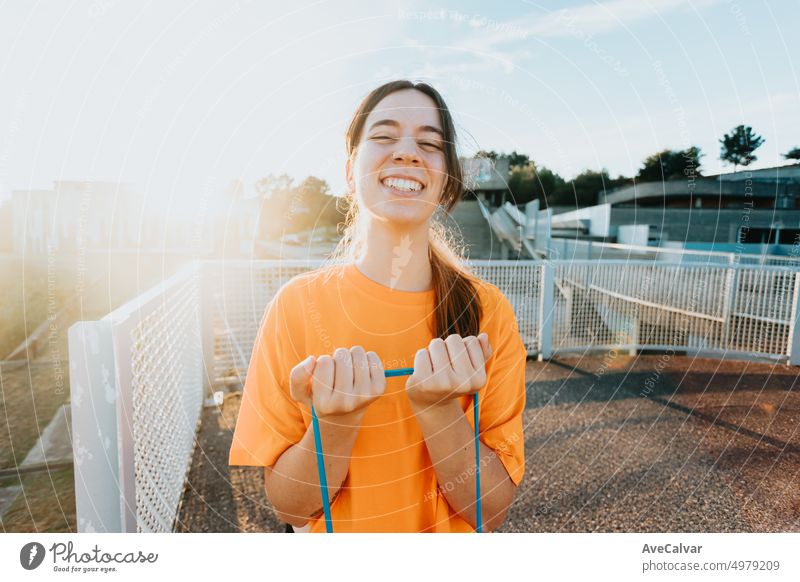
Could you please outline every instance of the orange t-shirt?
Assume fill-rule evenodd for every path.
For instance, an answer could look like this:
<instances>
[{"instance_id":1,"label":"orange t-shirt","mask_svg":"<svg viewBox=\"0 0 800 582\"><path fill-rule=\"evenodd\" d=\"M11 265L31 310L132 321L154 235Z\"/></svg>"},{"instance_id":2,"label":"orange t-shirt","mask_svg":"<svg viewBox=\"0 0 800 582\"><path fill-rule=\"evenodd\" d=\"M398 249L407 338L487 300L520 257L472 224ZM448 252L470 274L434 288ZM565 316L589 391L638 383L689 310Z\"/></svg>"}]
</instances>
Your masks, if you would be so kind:
<instances>
[{"instance_id":1,"label":"orange t-shirt","mask_svg":"<svg viewBox=\"0 0 800 582\"><path fill-rule=\"evenodd\" d=\"M300 441L311 422L310 408L291 399L289 388L290 369L309 355L333 354L335 348L359 345L378 354L385 369L413 367L415 351L430 344L435 291L411 292L394 290L370 279L353 264L330 266L297 276L281 288L266 309L251 357L229 459L231 465L272 466L290 446ZM347 476L330 508L335 531L434 532L462 532L475 531L449 505L439 485L425 442L405 393L406 376L387 378L386 393L368 407L354 446ZM480 391L480 440L497 454L515 484L520 484L524 473L524 443L521 419L525 404L525 350L512 306L495 285L480 281L478 294L484 309L480 330L487 333L494 353L486 363L487 383ZM459 398L467 419L473 427L472 396ZM326 531L322 515L311 522L311 532Z\"/></svg>"}]
</instances>

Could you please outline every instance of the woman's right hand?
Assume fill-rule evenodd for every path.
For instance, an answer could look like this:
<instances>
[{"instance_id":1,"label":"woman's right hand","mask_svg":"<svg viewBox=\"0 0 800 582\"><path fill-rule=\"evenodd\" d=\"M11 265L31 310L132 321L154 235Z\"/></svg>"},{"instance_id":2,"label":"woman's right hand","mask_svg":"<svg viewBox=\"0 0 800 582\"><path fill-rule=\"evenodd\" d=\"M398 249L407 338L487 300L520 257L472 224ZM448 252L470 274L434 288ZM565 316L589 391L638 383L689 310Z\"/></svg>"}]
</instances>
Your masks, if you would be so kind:
<instances>
[{"instance_id":1,"label":"woman's right hand","mask_svg":"<svg viewBox=\"0 0 800 582\"><path fill-rule=\"evenodd\" d=\"M365 352L361 346L354 346L349 350L342 348L336 349L333 356L324 355L317 358L310 356L292 369L290 375L290 392L293 399L310 407L312 402L318 417L338 425L359 427L367 407L385 392L386 380L382 363L375 352Z\"/></svg>"}]
</instances>

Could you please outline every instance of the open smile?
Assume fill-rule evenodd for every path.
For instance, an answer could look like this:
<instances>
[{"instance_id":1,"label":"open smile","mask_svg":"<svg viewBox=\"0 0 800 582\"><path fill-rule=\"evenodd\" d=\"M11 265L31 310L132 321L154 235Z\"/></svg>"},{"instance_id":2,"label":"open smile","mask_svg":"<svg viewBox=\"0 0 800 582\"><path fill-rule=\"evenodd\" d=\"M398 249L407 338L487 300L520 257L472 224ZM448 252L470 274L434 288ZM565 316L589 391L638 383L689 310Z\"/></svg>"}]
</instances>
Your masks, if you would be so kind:
<instances>
[{"instance_id":1,"label":"open smile","mask_svg":"<svg viewBox=\"0 0 800 582\"><path fill-rule=\"evenodd\" d=\"M420 195L425 188L425 184L420 181L409 177L398 177L390 176L381 180L381 184L394 195L404 197L414 197Z\"/></svg>"}]
</instances>

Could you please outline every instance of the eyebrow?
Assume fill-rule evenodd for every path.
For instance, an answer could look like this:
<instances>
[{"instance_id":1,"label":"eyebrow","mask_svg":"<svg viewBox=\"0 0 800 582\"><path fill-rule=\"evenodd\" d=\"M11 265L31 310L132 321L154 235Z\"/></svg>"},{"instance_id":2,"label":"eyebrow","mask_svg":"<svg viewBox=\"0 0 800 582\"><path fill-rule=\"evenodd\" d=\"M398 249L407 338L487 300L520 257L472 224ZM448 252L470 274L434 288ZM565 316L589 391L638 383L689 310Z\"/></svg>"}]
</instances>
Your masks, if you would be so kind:
<instances>
[{"instance_id":1,"label":"eyebrow","mask_svg":"<svg viewBox=\"0 0 800 582\"><path fill-rule=\"evenodd\" d=\"M376 126L384 126L399 127L400 123L394 120L388 119L383 119L375 122L370 126L369 131L373 130ZM444 135L443 132L438 128L434 126L428 125L418 126L418 131L425 132L431 132L439 134L443 139Z\"/></svg>"}]
</instances>

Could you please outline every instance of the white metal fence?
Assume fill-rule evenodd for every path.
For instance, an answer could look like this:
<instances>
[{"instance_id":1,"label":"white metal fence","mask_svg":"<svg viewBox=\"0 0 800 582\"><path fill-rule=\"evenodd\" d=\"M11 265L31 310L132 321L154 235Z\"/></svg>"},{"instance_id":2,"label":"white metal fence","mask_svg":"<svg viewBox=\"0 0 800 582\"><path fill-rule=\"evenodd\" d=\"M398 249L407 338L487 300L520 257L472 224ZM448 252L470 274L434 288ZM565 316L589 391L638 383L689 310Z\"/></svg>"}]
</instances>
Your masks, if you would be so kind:
<instances>
[{"instance_id":1,"label":"white metal fence","mask_svg":"<svg viewBox=\"0 0 800 582\"><path fill-rule=\"evenodd\" d=\"M195 264L97 322L80 322L69 330L78 531L170 531L174 525L191 456L203 398L216 383L243 381L264 308L281 285L298 274L318 266L319 262L289 261L244 261ZM496 285L512 303L528 354L549 358L555 354L610 349L654 349L713 355L754 356L800 365L800 327L798 323L800 272L795 268L733 264L676 263L653 261L475 261L470 264L477 276Z\"/></svg>"},{"instance_id":2,"label":"white metal fence","mask_svg":"<svg viewBox=\"0 0 800 582\"><path fill-rule=\"evenodd\" d=\"M752 267L736 265L669 264L652 262L594 261L562 263L555 267L556 292L553 307L558 323L554 325L553 352L585 351L610 348L672 350L711 355L751 356L788 361L792 356L790 339L796 323L798 286L800 281L797 270L778 267Z\"/></svg>"},{"instance_id":3,"label":"white metal fence","mask_svg":"<svg viewBox=\"0 0 800 582\"><path fill-rule=\"evenodd\" d=\"M119 532L154 532L171 531L191 461L203 398L203 352L201 338L201 265L194 264L96 322L80 322L69 329L70 376L78 531Z\"/></svg>"},{"instance_id":4,"label":"white metal fence","mask_svg":"<svg viewBox=\"0 0 800 582\"><path fill-rule=\"evenodd\" d=\"M781 266L800 268L800 257L785 255L752 254L735 252L724 252L623 244L562 237L555 237L548 240L547 258L551 260L617 260L636 261L653 260L666 262L691 263Z\"/></svg>"},{"instance_id":5,"label":"white metal fence","mask_svg":"<svg viewBox=\"0 0 800 582\"><path fill-rule=\"evenodd\" d=\"M260 321L269 300L281 286L295 275L321 266L319 261L243 261L208 264L215 274L207 278L212 286L210 293L214 305L213 326L216 347L213 365L208 369L216 382L241 382L245 374ZM515 308L522 338L530 354L537 353L539 340L539 299L541 264L533 261L472 261L470 265L477 276L496 285L506 296Z\"/></svg>"}]
</instances>

